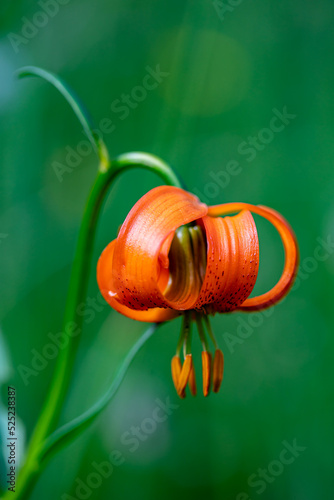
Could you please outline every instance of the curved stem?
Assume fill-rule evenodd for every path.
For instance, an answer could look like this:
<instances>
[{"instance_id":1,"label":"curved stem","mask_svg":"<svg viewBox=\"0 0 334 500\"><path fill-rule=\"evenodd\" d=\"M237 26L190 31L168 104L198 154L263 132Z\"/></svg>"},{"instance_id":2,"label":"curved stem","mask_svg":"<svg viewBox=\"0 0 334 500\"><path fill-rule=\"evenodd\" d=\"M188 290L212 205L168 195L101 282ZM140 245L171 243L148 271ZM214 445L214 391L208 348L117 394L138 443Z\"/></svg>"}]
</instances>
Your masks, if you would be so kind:
<instances>
[{"instance_id":1,"label":"curved stem","mask_svg":"<svg viewBox=\"0 0 334 500\"><path fill-rule=\"evenodd\" d=\"M62 95L71 107L77 117L95 150L100 160L100 169L108 168L109 158L107 149L101 137L95 131L94 123L89 113L79 98L64 80L56 74L35 66L25 66L16 71L16 76L19 78L24 78L28 76L36 76L52 84Z\"/></svg>"},{"instance_id":2,"label":"curved stem","mask_svg":"<svg viewBox=\"0 0 334 500\"><path fill-rule=\"evenodd\" d=\"M150 154L142 152L129 152L131 153L126 153L119 156L113 161L113 167L118 170L117 174L132 168L138 167L150 170L154 170L162 179L166 184L181 188L185 188L184 184L169 166L159 158Z\"/></svg>"},{"instance_id":3,"label":"curved stem","mask_svg":"<svg viewBox=\"0 0 334 500\"><path fill-rule=\"evenodd\" d=\"M157 173L167 185L182 186L174 173L162 160L145 153L129 153L119 157L106 167L105 163L100 167L94 184L89 196L82 220L75 256L72 269L64 319L64 330L68 335L68 345L60 352L50 388L34 431L27 452L26 461L18 477L15 498L21 500L28 497L40 471L40 459L39 452L41 445L53 429L58 420L69 385L75 356L79 342L82 323L82 318L77 313L78 305L85 300L89 275L92 251L97 222L104 199L109 187L119 174L131 168L140 167Z\"/></svg>"}]
</instances>

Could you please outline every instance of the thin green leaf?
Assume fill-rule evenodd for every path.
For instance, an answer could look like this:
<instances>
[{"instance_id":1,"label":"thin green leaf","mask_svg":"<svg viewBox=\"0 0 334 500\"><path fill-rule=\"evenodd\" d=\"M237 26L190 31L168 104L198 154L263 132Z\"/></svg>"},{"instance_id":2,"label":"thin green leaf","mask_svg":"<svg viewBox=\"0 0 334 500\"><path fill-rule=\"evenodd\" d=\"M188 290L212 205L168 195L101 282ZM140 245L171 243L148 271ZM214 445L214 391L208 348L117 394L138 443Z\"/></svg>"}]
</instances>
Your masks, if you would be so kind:
<instances>
[{"instance_id":1,"label":"thin green leaf","mask_svg":"<svg viewBox=\"0 0 334 500\"><path fill-rule=\"evenodd\" d=\"M100 160L101 165L104 169L108 168L109 160L107 149L103 141L94 130L96 128L90 115L78 96L62 78L48 71L38 67L32 66L26 66L17 70L15 74L19 78L23 78L29 76L37 76L51 83L63 96L71 107L81 124Z\"/></svg>"},{"instance_id":2,"label":"thin green leaf","mask_svg":"<svg viewBox=\"0 0 334 500\"><path fill-rule=\"evenodd\" d=\"M158 324L151 325L137 341L127 355L117 373L106 393L88 410L68 423L59 428L46 439L42 445L39 455L40 461L44 461L52 456L57 451L83 432L98 416L107 406L117 391L127 371L135 356L148 339L151 337L158 327Z\"/></svg>"}]
</instances>

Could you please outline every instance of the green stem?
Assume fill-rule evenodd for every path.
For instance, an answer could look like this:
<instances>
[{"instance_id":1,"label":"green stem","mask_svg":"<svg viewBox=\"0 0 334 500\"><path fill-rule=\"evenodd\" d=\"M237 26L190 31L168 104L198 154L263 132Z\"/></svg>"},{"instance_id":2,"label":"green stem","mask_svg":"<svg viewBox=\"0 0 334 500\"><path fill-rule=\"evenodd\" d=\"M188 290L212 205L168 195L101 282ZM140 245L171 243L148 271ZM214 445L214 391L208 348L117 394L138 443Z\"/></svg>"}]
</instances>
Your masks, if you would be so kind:
<instances>
[{"instance_id":1,"label":"green stem","mask_svg":"<svg viewBox=\"0 0 334 500\"><path fill-rule=\"evenodd\" d=\"M114 168L118 169L116 175L129 169L139 167L148 170L152 170L158 174L161 177L165 184L181 188L185 188L183 183L169 166L159 158L153 155L142 152L131 152L119 156L113 161Z\"/></svg>"},{"instance_id":2,"label":"green stem","mask_svg":"<svg viewBox=\"0 0 334 500\"><path fill-rule=\"evenodd\" d=\"M100 160L100 165L104 168L108 168L109 162L109 157L107 149L101 137L95 131L95 127L92 119L89 113L79 98L69 86L60 76L36 66L25 66L16 71L16 76L19 78L31 77L32 76L41 78L50 83L58 90L68 103L77 117Z\"/></svg>"},{"instance_id":3,"label":"green stem","mask_svg":"<svg viewBox=\"0 0 334 500\"><path fill-rule=\"evenodd\" d=\"M119 157L109 165L104 160L100 165L97 177L90 193L83 217L73 264L64 319L64 331L68 332L79 329L81 332L82 319L77 313L78 305L85 300L91 263L91 259L97 222L104 199L108 189L118 175L123 172L132 168L139 167L152 171L158 174L166 184L180 187L180 183L172 170L161 160L151 155L144 153L129 153ZM69 336L69 341L66 347L59 354L56 367L44 405L29 444L25 463L18 477L15 498L21 500L28 498L40 471L40 461L39 452L41 445L53 429L59 418L63 404L70 382L75 356L81 335Z\"/></svg>"}]
</instances>

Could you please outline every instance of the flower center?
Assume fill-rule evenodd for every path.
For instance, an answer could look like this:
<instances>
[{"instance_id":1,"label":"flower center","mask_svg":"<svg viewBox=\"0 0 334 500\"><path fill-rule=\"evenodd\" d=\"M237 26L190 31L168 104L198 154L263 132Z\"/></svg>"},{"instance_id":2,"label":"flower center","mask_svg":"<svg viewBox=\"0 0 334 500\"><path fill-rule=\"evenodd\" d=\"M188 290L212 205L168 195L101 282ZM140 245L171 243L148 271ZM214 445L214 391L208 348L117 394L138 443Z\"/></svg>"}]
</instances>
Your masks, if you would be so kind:
<instances>
[{"instance_id":1,"label":"flower center","mask_svg":"<svg viewBox=\"0 0 334 500\"><path fill-rule=\"evenodd\" d=\"M167 299L183 301L186 296L190 296L198 297L205 276L206 268L206 257L207 249L205 236L201 227L196 226L182 226L176 230L173 238L168 256L169 260L169 280L164 294Z\"/></svg>"}]
</instances>

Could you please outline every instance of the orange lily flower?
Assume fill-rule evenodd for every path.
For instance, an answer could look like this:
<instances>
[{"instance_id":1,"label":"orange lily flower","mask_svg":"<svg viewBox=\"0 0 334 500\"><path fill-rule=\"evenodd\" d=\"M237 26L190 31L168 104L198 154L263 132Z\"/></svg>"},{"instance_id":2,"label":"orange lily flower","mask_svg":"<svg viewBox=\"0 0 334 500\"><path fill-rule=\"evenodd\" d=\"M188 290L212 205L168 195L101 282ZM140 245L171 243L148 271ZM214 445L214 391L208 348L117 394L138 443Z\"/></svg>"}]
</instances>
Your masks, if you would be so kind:
<instances>
[{"instance_id":1,"label":"orange lily flower","mask_svg":"<svg viewBox=\"0 0 334 500\"><path fill-rule=\"evenodd\" d=\"M295 236L287 221L277 212L270 208L243 203L229 203L209 207L199 201L197 197L179 188L170 186L159 186L146 193L130 211L117 236L103 251L97 266L97 280L102 295L113 309L132 319L148 322L162 322L183 314L183 322L180 338L175 355L172 360L172 377L179 396L184 397L187 383L192 394L196 395L196 382L191 350L191 321L196 321L203 348L202 356L203 390L205 397L209 394L211 383L214 392L218 392L222 381L224 360L222 352L218 347L209 322L208 314L235 311L254 311L263 309L275 304L288 293L296 275L298 263L298 248ZM256 227L251 212L264 217L274 225L282 240L285 253L284 269L278 282L271 290L257 297L248 298L252 291L257 278L259 262L259 245ZM213 360L210 351L203 322L215 348ZM180 355L183 346L184 361L182 366ZM234 213L238 215L225 216Z\"/></svg>"}]
</instances>

